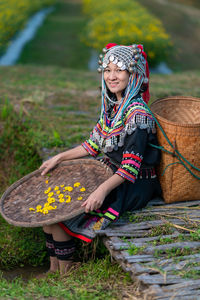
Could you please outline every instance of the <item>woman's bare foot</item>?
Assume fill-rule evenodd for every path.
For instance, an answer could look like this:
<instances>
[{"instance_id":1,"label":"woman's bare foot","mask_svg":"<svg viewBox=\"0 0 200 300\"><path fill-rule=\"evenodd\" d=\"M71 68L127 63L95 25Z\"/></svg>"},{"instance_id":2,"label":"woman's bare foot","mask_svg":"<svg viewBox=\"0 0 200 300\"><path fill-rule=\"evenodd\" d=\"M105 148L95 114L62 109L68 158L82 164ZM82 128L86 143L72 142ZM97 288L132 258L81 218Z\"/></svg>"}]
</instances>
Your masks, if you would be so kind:
<instances>
[{"instance_id":1,"label":"woman's bare foot","mask_svg":"<svg viewBox=\"0 0 200 300\"><path fill-rule=\"evenodd\" d=\"M60 275L63 275L67 273L72 267L74 263L73 260L58 260L59 264Z\"/></svg>"},{"instance_id":2,"label":"woman's bare foot","mask_svg":"<svg viewBox=\"0 0 200 300\"><path fill-rule=\"evenodd\" d=\"M57 257L50 256L50 268L48 272L49 273L53 273L58 271L59 269L59 263Z\"/></svg>"}]
</instances>

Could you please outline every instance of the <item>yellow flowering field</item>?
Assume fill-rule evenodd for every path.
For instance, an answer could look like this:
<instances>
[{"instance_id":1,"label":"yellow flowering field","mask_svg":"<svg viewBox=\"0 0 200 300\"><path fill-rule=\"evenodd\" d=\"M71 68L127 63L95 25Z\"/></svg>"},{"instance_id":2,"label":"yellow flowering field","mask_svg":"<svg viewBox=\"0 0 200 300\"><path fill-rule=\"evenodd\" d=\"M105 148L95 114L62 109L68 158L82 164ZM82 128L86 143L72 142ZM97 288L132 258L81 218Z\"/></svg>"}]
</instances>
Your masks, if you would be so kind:
<instances>
[{"instance_id":1,"label":"yellow flowering field","mask_svg":"<svg viewBox=\"0 0 200 300\"><path fill-rule=\"evenodd\" d=\"M83 0L83 12L88 15L89 19L84 33L83 40L87 45L92 47L100 51L107 43L114 42L120 44L131 44L135 43L139 44L143 44L149 58L150 64L154 65L162 61L165 61L166 57L170 54L172 47L170 36L166 33L160 20L151 15L146 8L140 5L137 1L131 0L102 0L97 2L94 0Z\"/></svg>"},{"instance_id":2,"label":"yellow flowering field","mask_svg":"<svg viewBox=\"0 0 200 300\"><path fill-rule=\"evenodd\" d=\"M9 40L13 38L14 34L22 27L27 20L30 15L43 7L51 5L55 3L55 0L0 0L0 50L1 52L9 41Z\"/></svg>"}]
</instances>

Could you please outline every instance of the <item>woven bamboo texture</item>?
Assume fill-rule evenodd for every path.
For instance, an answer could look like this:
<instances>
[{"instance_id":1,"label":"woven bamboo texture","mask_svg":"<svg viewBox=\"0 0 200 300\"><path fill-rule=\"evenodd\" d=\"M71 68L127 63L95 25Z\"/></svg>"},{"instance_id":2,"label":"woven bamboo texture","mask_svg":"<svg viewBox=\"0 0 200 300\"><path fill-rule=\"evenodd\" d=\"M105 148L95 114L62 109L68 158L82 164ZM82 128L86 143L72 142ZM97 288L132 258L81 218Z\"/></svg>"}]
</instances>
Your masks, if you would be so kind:
<instances>
[{"instance_id":1,"label":"woven bamboo texture","mask_svg":"<svg viewBox=\"0 0 200 300\"><path fill-rule=\"evenodd\" d=\"M175 149L179 151L181 155L197 168L200 168L200 98L176 96L156 100L151 106L151 109ZM172 203L177 201L200 200L200 180L191 175L182 164L175 163L179 160L174 156L162 151L162 157L158 172L161 185L163 192L163 197L166 203ZM157 135L159 144L168 150L173 152L172 148L167 141L159 127L157 125ZM200 176L200 172L187 165L192 172L199 177Z\"/></svg>"},{"instance_id":2,"label":"woven bamboo texture","mask_svg":"<svg viewBox=\"0 0 200 300\"><path fill-rule=\"evenodd\" d=\"M60 164L55 168L46 176L41 176L41 170L37 170L27 175L10 186L3 195L0 202L0 211L2 215L7 222L16 226L29 227L38 227L63 221L74 217L85 211L81 205L96 188L113 174L111 169L99 161L92 159L77 159L75 160L67 161Z\"/></svg>"}]
</instances>

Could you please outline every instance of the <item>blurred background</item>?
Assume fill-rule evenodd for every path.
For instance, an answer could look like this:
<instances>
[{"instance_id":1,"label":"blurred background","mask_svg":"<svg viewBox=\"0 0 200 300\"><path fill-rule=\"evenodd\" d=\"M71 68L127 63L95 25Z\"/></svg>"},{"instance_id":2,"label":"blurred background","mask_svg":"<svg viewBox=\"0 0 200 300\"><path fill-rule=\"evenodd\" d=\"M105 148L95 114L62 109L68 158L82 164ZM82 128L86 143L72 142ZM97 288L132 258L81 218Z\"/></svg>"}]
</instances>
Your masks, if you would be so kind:
<instances>
[{"instance_id":1,"label":"blurred background","mask_svg":"<svg viewBox=\"0 0 200 300\"><path fill-rule=\"evenodd\" d=\"M142 43L148 55L151 68L158 67L161 63L161 72L179 71L184 70L199 69L200 65L199 45L200 41L200 4L198 0L143 0L139 1L131 0L118 1L108 0L97 1L93 0L74 1L66 0L44 0L40 1L22 0L0 0L0 53L2 57L8 50L8 46L14 44L9 53L11 57L15 57L11 63L26 64L53 65L70 68L95 70L97 63L97 57L103 47L110 42L125 44ZM2 66L10 63L5 56L0 61ZM19 40L21 41L21 50L18 54Z\"/></svg>"}]
</instances>

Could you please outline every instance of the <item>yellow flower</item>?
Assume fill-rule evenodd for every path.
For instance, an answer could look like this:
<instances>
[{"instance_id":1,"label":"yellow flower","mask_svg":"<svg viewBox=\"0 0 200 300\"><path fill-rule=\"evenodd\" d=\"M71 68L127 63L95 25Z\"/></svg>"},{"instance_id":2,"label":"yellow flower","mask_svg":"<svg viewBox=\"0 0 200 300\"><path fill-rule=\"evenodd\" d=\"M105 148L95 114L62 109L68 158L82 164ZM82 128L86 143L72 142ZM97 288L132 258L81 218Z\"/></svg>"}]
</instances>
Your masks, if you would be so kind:
<instances>
[{"instance_id":1,"label":"yellow flower","mask_svg":"<svg viewBox=\"0 0 200 300\"><path fill-rule=\"evenodd\" d=\"M56 185L54 189L55 191L59 190L59 187L57 186Z\"/></svg>"},{"instance_id":2,"label":"yellow flower","mask_svg":"<svg viewBox=\"0 0 200 300\"><path fill-rule=\"evenodd\" d=\"M35 209L33 208L29 208L30 211L35 211Z\"/></svg>"},{"instance_id":3,"label":"yellow flower","mask_svg":"<svg viewBox=\"0 0 200 300\"><path fill-rule=\"evenodd\" d=\"M83 186L80 190L82 192L84 192L86 190Z\"/></svg>"},{"instance_id":4,"label":"yellow flower","mask_svg":"<svg viewBox=\"0 0 200 300\"><path fill-rule=\"evenodd\" d=\"M42 206L41 205L37 205L36 208L37 210L42 208Z\"/></svg>"},{"instance_id":5,"label":"yellow flower","mask_svg":"<svg viewBox=\"0 0 200 300\"><path fill-rule=\"evenodd\" d=\"M64 191L72 191L74 189L70 186L65 186Z\"/></svg>"},{"instance_id":6,"label":"yellow flower","mask_svg":"<svg viewBox=\"0 0 200 300\"><path fill-rule=\"evenodd\" d=\"M60 193L59 189L56 193L59 195Z\"/></svg>"},{"instance_id":7,"label":"yellow flower","mask_svg":"<svg viewBox=\"0 0 200 300\"><path fill-rule=\"evenodd\" d=\"M55 202L55 198L48 198L47 201L48 203L52 203Z\"/></svg>"},{"instance_id":8,"label":"yellow flower","mask_svg":"<svg viewBox=\"0 0 200 300\"><path fill-rule=\"evenodd\" d=\"M74 187L79 187L80 186L80 182L76 182L75 184L74 182Z\"/></svg>"},{"instance_id":9,"label":"yellow flower","mask_svg":"<svg viewBox=\"0 0 200 300\"><path fill-rule=\"evenodd\" d=\"M72 202L71 201L71 197L68 195L66 196L67 200L66 198L66 203Z\"/></svg>"},{"instance_id":10,"label":"yellow flower","mask_svg":"<svg viewBox=\"0 0 200 300\"><path fill-rule=\"evenodd\" d=\"M58 198L63 198L64 196L64 194L59 194Z\"/></svg>"},{"instance_id":11,"label":"yellow flower","mask_svg":"<svg viewBox=\"0 0 200 300\"><path fill-rule=\"evenodd\" d=\"M61 203L63 203L65 201L64 198L60 198L59 201Z\"/></svg>"},{"instance_id":12,"label":"yellow flower","mask_svg":"<svg viewBox=\"0 0 200 300\"><path fill-rule=\"evenodd\" d=\"M48 192L48 197L50 197L54 195L53 191L52 193L51 191L49 194Z\"/></svg>"},{"instance_id":13,"label":"yellow flower","mask_svg":"<svg viewBox=\"0 0 200 300\"><path fill-rule=\"evenodd\" d=\"M44 204L44 208L46 208L50 205L49 204L48 202Z\"/></svg>"},{"instance_id":14,"label":"yellow flower","mask_svg":"<svg viewBox=\"0 0 200 300\"><path fill-rule=\"evenodd\" d=\"M48 210L53 210L54 208L54 207L50 205L48 208Z\"/></svg>"},{"instance_id":15,"label":"yellow flower","mask_svg":"<svg viewBox=\"0 0 200 300\"><path fill-rule=\"evenodd\" d=\"M84 198L82 197L78 197L77 200L82 200Z\"/></svg>"},{"instance_id":16,"label":"yellow flower","mask_svg":"<svg viewBox=\"0 0 200 300\"><path fill-rule=\"evenodd\" d=\"M46 180L45 183L48 184L48 180Z\"/></svg>"},{"instance_id":17,"label":"yellow flower","mask_svg":"<svg viewBox=\"0 0 200 300\"><path fill-rule=\"evenodd\" d=\"M48 214L48 209L43 209L43 214Z\"/></svg>"},{"instance_id":18,"label":"yellow flower","mask_svg":"<svg viewBox=\"0 0 200 300\"><path fill-rule=\"evenodd\" d=\"M64 185L60 185L60 187L64 187Z\"/></svg>"},{"instance_id":19,"label":"yellow flower","mask_svg":"<svg viewBox=\"0 0 200 300\"><path fill-rule=\"evenodd\" d=\"M46 194L47 194L51 191L51 187L48 188L48 189L43 192Z\"/></svg>"}]
</instances>

